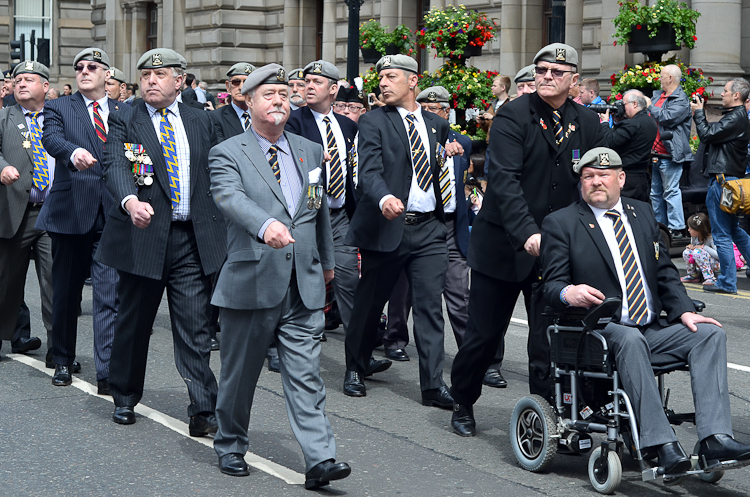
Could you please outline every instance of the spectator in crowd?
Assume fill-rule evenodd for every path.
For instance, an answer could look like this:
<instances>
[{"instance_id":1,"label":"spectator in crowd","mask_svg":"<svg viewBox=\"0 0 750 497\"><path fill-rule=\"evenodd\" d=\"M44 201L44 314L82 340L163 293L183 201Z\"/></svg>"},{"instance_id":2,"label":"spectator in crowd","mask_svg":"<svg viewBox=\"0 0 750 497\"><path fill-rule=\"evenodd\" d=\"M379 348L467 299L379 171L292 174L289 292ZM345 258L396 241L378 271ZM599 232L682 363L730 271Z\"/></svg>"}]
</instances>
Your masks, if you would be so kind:
<instances>
[{"instance_id":1,"label":"spectator in crowd","mask_svg":"<svg viewBox=\"0 0 750 497\"><path fill-rule=\"evenodd\" d=\"M68 96L72 95L72 86L69 84L64 84L63 87L63 96Z\"/></svg>"},{"instance_id":2,"label":"spectator in crowd","mask_svg":"<svg viewBox=\"0 0 750 497\"><path fill-rule=\"evenodd\" d=\"M127 88L127 84L125 80L125 76L122 71L114 67L110 67L109 72L109 78L105 83L105 90L109 98L118 101L124 101Z\"/></svg>"},{"instance_id":3,"label":"spectator in crowd","mask_svg":"<svg viewBox=\"0 0 750 497\"><path fill-rule=\"evenodd\" d=\"M719 267L718 256L711 232L710 221L707 214L699 212L688 218L687 223L691 241L683 251L683 259L686 264L686 276L680 279L684 283L700 283L702 280L704 285L713 285L715 281L715 275Z\"/></svg>"},{"instance_id":4,"label":"spectator in crowd","mask_svg":"<svg viewBox=\"0 0 750 497\"><path fill-rule=\"evenodd\" d=\"M47 93L46 97L46 100L52 100L56 99L60 97L60 91L56 88L51 87Z\"/></svg>"},{"instance_id":5,"label":"spectator in crowd","mask_svg":"<svg viewBox=\"0 0 750 497\"><path fill-rule=\"evenodd\" d=\"M606 102L599 96L600 86L597 80L593 78L587 78L582 80L579 86L580 103L587 107L593 104L606 104Z\"/></svg>"},{"instance_id":6,"label":"spectator in crowd","mask_svg":"<svg viewBox=\"0 0 750 497\"><path fill-rule=\"evenodd\" d=\"M304 68L293 69L289 76L290 100L290 107L292 111L297 109L297 108L306 106L305 91Z\"/></svg>"},{"instance_id":7,"label":"spectator in crowd","mask_svg":"<svg viewBox=\"0 0 750 497\"><path fill-rule=\"evenodd\" d=\"M194 74L190 73L185 74L184 88L180 94L181 102L192 107L203 110L203 103L199 101L196 91L198 83Z\"/></svg>"},{"instance_id":8,"label":"spectator in crowd","mask_svg":"<svg viewBox=\"0 0 750 497\"><path fill-rule=\"evenodd\" d=\"M740 228L737 214L731 214L720 209L723 182L745 177L748 145L750 138L750 126L744 104L750 94L750 85L744 78L731 78L725 85L721 95L723 107L727 110L719 122L709 123L706 119L703 99L699 94L695 96L690 104L698 135L702 143L706 143L706 153L703 172L710 177L706 201L706 205L718 254L721 273L712 286L704 284L704 291L718 293L737 294L737 268L735 264L733 242L746 261L750 261L750 235Z\"/></svg>"},{"instance_id":9,"label":"spectator in crowd","mask_svg":"<svg viewBox=\"0 0 750 497\"><path fill-rule=\"evenodd\" d=\"M214 96L208 91L207 82L201 81L199 85L200 90L204 93L206 101L205 103L209 103L212 105L206 107L207 110L214 110L216 107L216 100Z\"/></svg>"},{"instance_id":10,"label":"spectator in crowd","mask_svg":"<svg viewBox=\"0 0 750 497\"><path fill-rule=\"evenodd\" d=\"M493 94L495 97L489 104L484 113L477 118L478 124L485 132L489 132L489 127L491 126L493 117L501 107L509 102L510 100L508 93L511 83L509 77L504 75L497 75L493 80L491 89Z\"/></svg>"},{"instance_id":11,"label":"spectator in crowd","mask_svg":"<svg viewBox=\"0 0 750 497\"><path fill-rule=\"evenodd\" d=\"M516 97L529 93L532 93L536 91L535 75L534 70L535 66L532 64L525 67L518 71L514 79L514 84L515 82L517 90Z\"/></svg>"},{"instance_id":12,"label":"spectator in crowd","mask_svg":"<svg viewBox=\"0 0 750 497\"><path fill-rule=\"evenodd\" d=\"M128 83L126 86L126 91L124 103L128 104L128 105L132 106L134 101L136 97L135 95L138 88L138 84Z\"/></svg>"},{"instance_id":13,"label":"spectator in crowd","mask_svg":"<svg viewBox=\"0 0 750 497\"><path fill-rule=\"evenodd\" d=\"M651 100L647 100L649 113L658 122L658 133L653 147L659 158L652 172L650 199L657 221L667 226L671 235L672 241L682 241L686 238L683 233L685 226L681 192L679 184L684 164L694 161L689 142L691 122L690 105L687 96L680 85L681 71L677 65L671 64L662 68L660 83L662 90L655 91ZM661 139L664 131L671 131L671 139Z\"/></svg>"}]
</instances>

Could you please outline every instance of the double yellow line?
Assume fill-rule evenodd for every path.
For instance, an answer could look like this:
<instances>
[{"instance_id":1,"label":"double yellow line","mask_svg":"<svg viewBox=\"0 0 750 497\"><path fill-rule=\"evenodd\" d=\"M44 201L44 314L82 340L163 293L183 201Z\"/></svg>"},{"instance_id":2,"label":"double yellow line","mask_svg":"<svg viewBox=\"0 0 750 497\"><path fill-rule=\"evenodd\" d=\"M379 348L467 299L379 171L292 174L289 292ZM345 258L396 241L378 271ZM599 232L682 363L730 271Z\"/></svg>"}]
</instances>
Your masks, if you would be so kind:
<instances>
[{"instance_id":1,"label":"double yellow line","mask_svg":"<svg viewBox=\"0 0 750 497\"><path fill-rule=\"evenodd\" d=\"M736 295L723 293L714 293L711 295L716 295L724 297L735 298L741 299L750 300L750 292L741 290L738 290ZM704 292L702 284L688 283L683 283L686 288L690 290L699 291L704 295L710 292Z\"/></svg>"}]
</instances>

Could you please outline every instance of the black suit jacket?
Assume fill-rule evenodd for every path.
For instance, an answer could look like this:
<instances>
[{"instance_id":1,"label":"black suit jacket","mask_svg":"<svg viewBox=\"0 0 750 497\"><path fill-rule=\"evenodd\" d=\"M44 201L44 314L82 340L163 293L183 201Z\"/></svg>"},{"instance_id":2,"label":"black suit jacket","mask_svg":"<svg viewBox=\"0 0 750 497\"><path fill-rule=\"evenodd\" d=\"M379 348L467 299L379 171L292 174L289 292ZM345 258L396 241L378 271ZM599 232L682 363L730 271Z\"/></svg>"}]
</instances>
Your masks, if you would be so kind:
<instances>
[{"instance_id":1,"label":"black suit jacket","mask_svg":"<svg viewBox=\"0 0 750 497\"><path fill-rule=\"evenodd\" d=\"M560 291L567 285L586 284L598 289L607 297L623 297L613 258L603 234L589 205L582 200L575 204L547 216L542 225L541 259L543 267L543 290L547 305L558 308L565 308L560 299ZM664 309L670 322L677 321L682 313L695 311L693 304L680 280L678 271L670 259L668 249L663 243L659 228L650 205L633 199L622 198L622 205L630 223L644 274L652 295L656 316ZM615 319L620 320L619 309Z\"/></svg>"},{"instance_id":2,"label":"black suit jacket","mask_svg":"<svg viewBox=\"0 0 750 497\"><path fill-rule=\"evenodd\" d=\"M395 250L400 245L404 224L404 214L391 221L384 217L379 207L379 202L385 195L392 194L407 206L413 172L410 144L403 121L396 107L385 106L363 114L359 120L360 133L359 140L359 203L351 221L346 244L370 250L388 252ZM441 222L445 221L439 186L439 170L436 157L436 144L446 144L449 126L447 121L429 112L422 111L429 138L428 154L432 170L437 216Z\"/></svg>"},{"instance_id":3,"label":"black suit jacket","mask_svg":"<svg viewBox=\"0 0 750 497\"><path fill-rule=\"evenodd\" d=\"M632 117L623 120L610 129L607 121L601 124L605 134L605 146L614 150L619 154L622 160L622 166L626 173L630 172L647 173L650 163L651 153L657 133L657 123L648 113L645 108Z\"/></svg>"},{"instance_id":4,"label":"black suit jacket","mask_svg":"<svg viewBox=\"0 0 750 497\"><path fill-rule=\"evenodd\" d=\"M524 244L530 236L541 232L540 227L545 216L578 200L578 178L571 169L575 153L580 158L589 149L603 145L603 134L597 113L567 100L561 108L564 132L567 136L558 148L553 133L552 110L536 92L518 97L506 105L496 114L490 131L489 150L489 180L482 208L473 223L469 246L468 263L472 269L501 280L510 281L523 281L530 275L537 259L524 251Z\"/></svg>"},{"instance_id":5,"label":"black suit jacket","mask_svg":"<svg viewBox=\"0 0 750 497\"><path fill-rule=\"evenodd\" d=\"M182 103L194 108L198 109L203 110L204 108L203 104L197 100L197 95L196 97L195 89L189 87L181 92L182 97Z\"/></svg>"},{"instance_id":6,"label":"black suit jacket","mask_svg":"<svg viewBox=\"0 0 750 497\"><path fill-rule=\"evenodd\" d=\"M126 115L110 117L110 129L104 161L107 185L116 201L104 230L96 256L97 261L119 270L149 278L158 279L162 278L171 224L171 204L168 174L162 148L145 104L141 103ZM190 211L201 263L204 274L212 274L220 268L226 256L226 227L224 219L214 203L210 189L208 158L209 151L216 142L214 128L207 114L180 103L179 112L190 146ZM124 155L124 143L142 144L153 162L155 182L150 186L142 186L136 191L131 165ZM121 201L130 194L136 194L140 200L151 204L154 211L150 224L144 229L138 228L132 223L130 217L121 207Z\"/></svg>"},{"instance_id":7,"label":"black suit jacket","mask_svg":"<svg viewBox=\"0 0 750 497\"><path fill-rule=\"evenodd\" d=\"M209 116L213 122L217 138L217 143L220 143L229 138L241 134L245 131L243 126L232 104L231 103L209 113Z\"/></svg>"},{"instance_id":8,"label":"black suit jacket","mask_svg":"<svg viewBox=\"0 0 750 497\"><path fill-rule=\"evenodd\" d=\"M458 141L464 149L464 154L459 156L454 156L453 161L456 192L456 212L455 235L458 247L462 255L466 257L468 253L469 239L469 217L468 213L469 209L465 195L463 176L464 172L468 170L470 158L472 151L471 140L466 136L451 130L449 132L449 141Z\"/></svg>"},{"instance_id":9,"label":"black suit jacket","mask_svg":"<svg viewBox=\"0 0 750 497\"><path fill-rule=\"evenodd\" d=\"M350 218L354 213L358 201L354 186L351 166L348 162L348 152L352 149L358 129L357 124L345 116L332 112L340 127L346 143L346 151L339 151L340 160L346 161L347 166L345 207L346 211ZM326 147L310 107L305 106L291 112L285 128L288 131L308 139L323 146L325 151ZM327 189L328 182L327 169L324 165L325 184Z\"/></svg>"}]
</instances>

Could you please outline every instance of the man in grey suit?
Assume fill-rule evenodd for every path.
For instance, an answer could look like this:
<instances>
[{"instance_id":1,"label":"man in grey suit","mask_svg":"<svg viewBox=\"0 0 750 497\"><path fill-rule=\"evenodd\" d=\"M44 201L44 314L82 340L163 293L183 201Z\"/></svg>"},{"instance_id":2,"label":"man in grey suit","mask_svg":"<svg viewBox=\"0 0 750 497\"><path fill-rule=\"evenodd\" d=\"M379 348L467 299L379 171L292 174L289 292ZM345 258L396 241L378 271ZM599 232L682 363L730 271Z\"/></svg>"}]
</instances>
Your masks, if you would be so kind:
<instances>
[{"instance_id":1,"label":"man in grey suit","mask_svg":"<svg viewBox=\"0 0 750 497\"><path fill-rule=\"evenodd\" d=\"M49 88L49 71L47 67L36 61L25 61L15 67L14 72L16 105L2 109L0 113L0 210L3 214L0 218L0 339L12 340L12 352L27 352L41 347L41 339L14 332L22 303L26 278L32 247L35 251L42 301L42 318L48 334L47 343L49 349L52 344L51 334L52 326L51 240L47 233L34 227L43 203L50 189L54 174L54 159L48 155L41 143L45 96Z\"/></svg>"},{"instance_id":2,"label":"man in grey suit","mask_svg":"<svg viewBox=\"0 0 750 497\"><path fill-rule=\"evenodd\" d=\"M211 190L218 208L228 219L228 257L219 275L212 303L220 308L223 340L221 351L222 368L216 410L218 429L214 441L221 471L232 476L246 476L250 473L243 458L248 448L248 426L255 388L269 345L276 339L290 425L306 458L306 489L318 488L349 475L351 470L345 462L335 463L336 445L331 426L325 412L325 387L320 376L320 340L324 325L325 283L334 277L334 247L322 171L324 156L322 146L283 130L289 114L288 84L285 71L279 64L269 64L252 72L243 85L252 120L251 130L221 143L210 152Z\"/></svg>"}]
</instances>

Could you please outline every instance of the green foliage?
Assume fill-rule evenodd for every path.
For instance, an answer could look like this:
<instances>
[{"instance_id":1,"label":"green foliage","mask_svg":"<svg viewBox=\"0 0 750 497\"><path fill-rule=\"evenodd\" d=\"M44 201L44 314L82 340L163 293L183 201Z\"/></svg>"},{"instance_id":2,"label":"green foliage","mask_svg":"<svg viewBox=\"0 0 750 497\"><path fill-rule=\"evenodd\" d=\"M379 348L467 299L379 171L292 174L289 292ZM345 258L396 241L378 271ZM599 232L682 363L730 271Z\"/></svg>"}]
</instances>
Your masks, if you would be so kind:
<instances>
[{"instance_id":1,"label":"green foliage","mask_svg":"<svg viewBox=\"0 0 750 497\"><path fill-rule=\"evenodd\" d=\"M674 64L678 66L682 73L680 85L685 93L690 97L695 93L703 95L706 87L714 80L710 77L706 77L701 69L690 67L673 57L666 62L648 62L632 67L626 66L617 74L612 74L610 78L612 85L610 100L620 100L627 89L638 89L646 91L646 96L651 97L650 91L661 89L660 82L661 71L664 66Z\"/></svg>"},{"instance_id":2,"label":"green foliage","mask_svg":"<svg viewBox=\"0 0 750 497\"><path fill-rule=\"evenodd\" d=\"M482 47L494 37L498 27L496 22L485 14L474 10L468 10L462 5L456 6L448 6L443 9L433 7L424 17L425 25L417 34L417 41L423 49L429 47L435 49L438 57L455 57L463 55L467 46L476 47Z\"/></svg>"},{"instance_id":3,"label":"green foliage","mask_svg":"<svg viewBox=\"0 0 750 497\"><path fill-rule=\"evenodd\" d=\"M390 44L394 45L398 53L409 55L413 53L414 48L412 39L413 33L409 28L402 24L398 26L390 33L387 32L388 26L383 26L376 20L372 19L362 23L359 30L360 36L360 47L366 49L374 49L384 55L386 52L386 46Z\"/></svg>"},{"instance_id":4,"label":"green foliage","mask_svg":"<svg viewBox=\"0 0 750 497\"><path fill-rule=\"evenodd\" d=\"M491 90L492 81L499 72L493 71L482 71L474 67L468 67L452 61L448 61L432 75L426 72L420 75L419 85L420 89L438 85L446 88L453 98L452 107L456 109L463 109L474 107L484 110L494 97Z\"/></svg>"},{"instance_id":5,"label":"green foliage","mask_svg":"<svg viewBox=\"0 0 750 497\"><path fill-rule=\"evenodd\" d=\"M675 0L659 0L652 6L642 5L636 0L630 0L623 2L619 2L619 13L613 21L616 28L613 45L629 43L631 35L631 28L642 29L647 29L651 38L655 37L659 27L664 23L669 23L673 25L676 35L676 44L692 49L697 41L696 32L696 20L702 14L690 8L684 3L679 3Z\"/></svg>"}]
</instances>

